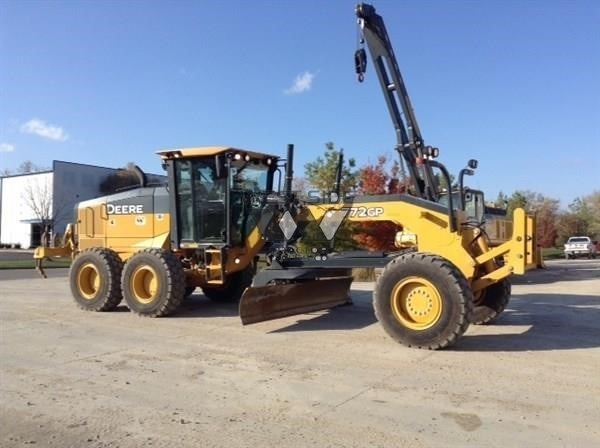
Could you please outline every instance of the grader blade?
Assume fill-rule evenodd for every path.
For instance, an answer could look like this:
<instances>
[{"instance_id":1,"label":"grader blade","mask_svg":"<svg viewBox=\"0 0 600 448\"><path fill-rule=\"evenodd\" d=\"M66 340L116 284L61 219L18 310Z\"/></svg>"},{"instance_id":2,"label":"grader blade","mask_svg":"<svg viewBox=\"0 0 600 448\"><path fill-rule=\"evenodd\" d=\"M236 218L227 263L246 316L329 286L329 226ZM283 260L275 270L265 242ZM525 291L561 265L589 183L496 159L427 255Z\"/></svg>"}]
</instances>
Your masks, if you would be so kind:
<instances>
[{"instance_id":1,"label":"grader blade","mask_svg":"<svg viewBox=\"0 0 600 448\"><path fill-rule=\"evenodd\" d=\"M241 298L239 308L241 320L244 325L310 312L328 309L333 307L351 303L350 294L350 286L352 282L352 277L337 277L331 278L304 281L279 285L271 285L252 287L247 288Z\"/></svg>"}]
</instances>

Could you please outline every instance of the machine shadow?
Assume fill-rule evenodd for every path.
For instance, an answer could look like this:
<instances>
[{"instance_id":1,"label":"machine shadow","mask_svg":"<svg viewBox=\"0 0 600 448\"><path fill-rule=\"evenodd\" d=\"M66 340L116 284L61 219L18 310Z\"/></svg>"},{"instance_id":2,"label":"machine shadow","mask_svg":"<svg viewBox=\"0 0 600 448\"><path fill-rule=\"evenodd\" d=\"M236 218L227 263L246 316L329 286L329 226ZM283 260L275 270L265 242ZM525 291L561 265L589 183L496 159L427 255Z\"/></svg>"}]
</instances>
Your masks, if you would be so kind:
<instances>
[{"instance_id":1,"label":"machine shadow","mask_svg":"<svg viewBox=\"0 0 600 448\"><path fill-rule=\"evenodd\" d=\"M518 333L506 333L473 335L468 332L448 350L455 351L507 352L528 351L541 351L564 350L600 347L600 296L586 296L553 294L524 294L514 295L507 310L492 324L485 326L487 331L497 327L520 326L528 328L524 332L517 329ZM271 332L273 333L301 331L346 330L364 328L377 322L371 304L361 300L356 306L339 307L311 318L305 315L295 323Z\"/></svg>"},{"instance_id":2,"label":"machine shadow","mask_svg":"<svg viewBox=\"0 0 600 448\"><path fill-rule=\"evenodd\" d=\"M201 318L224 317L234 317L239 315L239 309L238 302L233 302L229 303L225 302L220 303L210 300L201 293L195 293L185 299L176 312L169 316L169 318Z\"/></svg>"},{"instance_id":3,"label":"machine shadow","mask_svg":"<svg viewBox=\"0 0 600 448\"><path fill-rule=\"evenodd\" d=\"M270 332L272 333L300 331L312 331L348 329L359 329L377 323L371 304L364 301L361 295L365 291L351 291L351 297L357 296L354 305L342 306L327 310L297 315L298 320L294 323ZM196 293L186 299L174 314L170 315L169 318L200 318L223 317L239 317L239 306L237 302L231 303L218 303L210 300L200 293Z\"/></svg>"},{"instance_id":4,"label":"machine shadow","mask_svg":"<svg viewBox=\"0 0 600 448\"><path fill-rule=\"evenodd\" d=\"M308 314L297 316L301 319L292 324L276 330L270 331L270 333L300 332L313 331L344 330L362 329L377 322L372 309L360 306L349 305L345 306L340 306L326 311L315 313L314 315Z\"/></svg>"},{"instance_id":5,"label":"machine shadow","mask_svg":"<svg viewBox=\"0 0 600 448\"><path fill-rule=\"evenodd\" d=\"M481 327L473 326L448 350L452 351L507 352L568 350L600 347L600 295L542 294L518 294L513 296L507 309L494 323ZM273 333L361 329L377 323L371 303L362 295L363 291L352 291L355 305L337 307L329 310L299 315L294 322L268 332ZM198 292L186 299L178 311L168 318L193 318L238 317L238 303L215 303ZM486 334L472 334L473 329L485 328ZM515 327L514 333L506 333L507 327ZM502 332L493 333L495 327L502 328ZM127 307L119 307L119 311L125 311Z\"/></svg>"},{"instance_id":6,"label":"machine shadow","mask_svg":"<svg viewBox=\"0 0 600 448\"><path fill-rule=\"evenodd\" d=\"M510 334L498 334L472 335L468 332L451 349L457 351L477 351L486 352L501 351L508 352L565 350L600 347L600 295L523 294L513 296L507 309L489 328L497 326L528 326L527 331Z\"/></svg>"}]
</instances>

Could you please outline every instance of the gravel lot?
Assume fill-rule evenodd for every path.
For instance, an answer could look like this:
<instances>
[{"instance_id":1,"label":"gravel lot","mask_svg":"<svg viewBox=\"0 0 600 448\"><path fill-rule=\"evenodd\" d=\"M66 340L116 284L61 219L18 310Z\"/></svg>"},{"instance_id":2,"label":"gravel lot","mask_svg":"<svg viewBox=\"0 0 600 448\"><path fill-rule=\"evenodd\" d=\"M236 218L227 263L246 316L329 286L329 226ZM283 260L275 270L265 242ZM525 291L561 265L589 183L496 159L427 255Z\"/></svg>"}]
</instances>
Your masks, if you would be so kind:
<instances>
[{"instance_id":1,"label":"gravel lot","mask_svg":"<svg viewBox=\"0 0 600 448\"><path fill-rule=\"evenodd\" d=\"M242 327L235 306L214 304L197 293L176 316L159 319L139 318L123 307L113 313L90 313L79 310L71 299L65 269L52 269L45 281L31 271L0 271L0 447L93 447L485 447L600 447L600 260L561 261L549 262L547 269L513 279L513 298L507 310L493 326L472 326L454 348L435 352L407 349L393 342L374 319L370 299L371 283L353 285L354 306Z\"/></svg>"}]
</instances>

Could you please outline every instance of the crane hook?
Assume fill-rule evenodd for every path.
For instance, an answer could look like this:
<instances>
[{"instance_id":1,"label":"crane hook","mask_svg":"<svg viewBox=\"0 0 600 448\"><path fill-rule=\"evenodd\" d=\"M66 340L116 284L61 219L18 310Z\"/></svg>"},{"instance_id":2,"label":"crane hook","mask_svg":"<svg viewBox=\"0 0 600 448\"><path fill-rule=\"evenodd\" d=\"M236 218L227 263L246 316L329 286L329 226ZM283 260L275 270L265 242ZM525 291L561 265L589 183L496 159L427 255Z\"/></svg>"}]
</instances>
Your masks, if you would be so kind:
<instances>
[{"instance_id":1,"label":"crane hook","mask_svg":"<svg viewBox=\"0 0 600 448\"><path fill-rule=\"evenodd\" d=\"M355 70L358 76L358 81L363 83L364 79L364 74L366 70L367 62L367 58L366 53L364 48L360 48L356 50L354 57L355 63Z\"/></svg>"}]
</instances>

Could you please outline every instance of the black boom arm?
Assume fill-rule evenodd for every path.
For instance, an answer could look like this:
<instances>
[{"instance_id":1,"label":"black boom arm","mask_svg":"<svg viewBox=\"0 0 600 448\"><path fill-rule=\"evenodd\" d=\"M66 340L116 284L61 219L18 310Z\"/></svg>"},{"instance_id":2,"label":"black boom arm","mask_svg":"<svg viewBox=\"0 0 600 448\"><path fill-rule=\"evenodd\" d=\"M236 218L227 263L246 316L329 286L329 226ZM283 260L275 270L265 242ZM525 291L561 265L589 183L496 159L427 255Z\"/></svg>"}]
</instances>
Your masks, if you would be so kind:
<instances>
[{"instance_id":1,"label":"black boom arm","mask_svg":"<svg viewBox=\"0 0 600 448\"><path fill-rule=\"evenodd\" d=\"M357 5L355 10L363 38L361 42L366 41L393 122L397 137L397 149L407 165L415 189L421 197L437 202L437 189L431 165L428 160L431 155L436 149L425 146L391 43L383 20L372 5L362 3ZM355 54L356 70L362 82L366 67L365 50L361 48Z\"/></svg>"}]
</instances>

